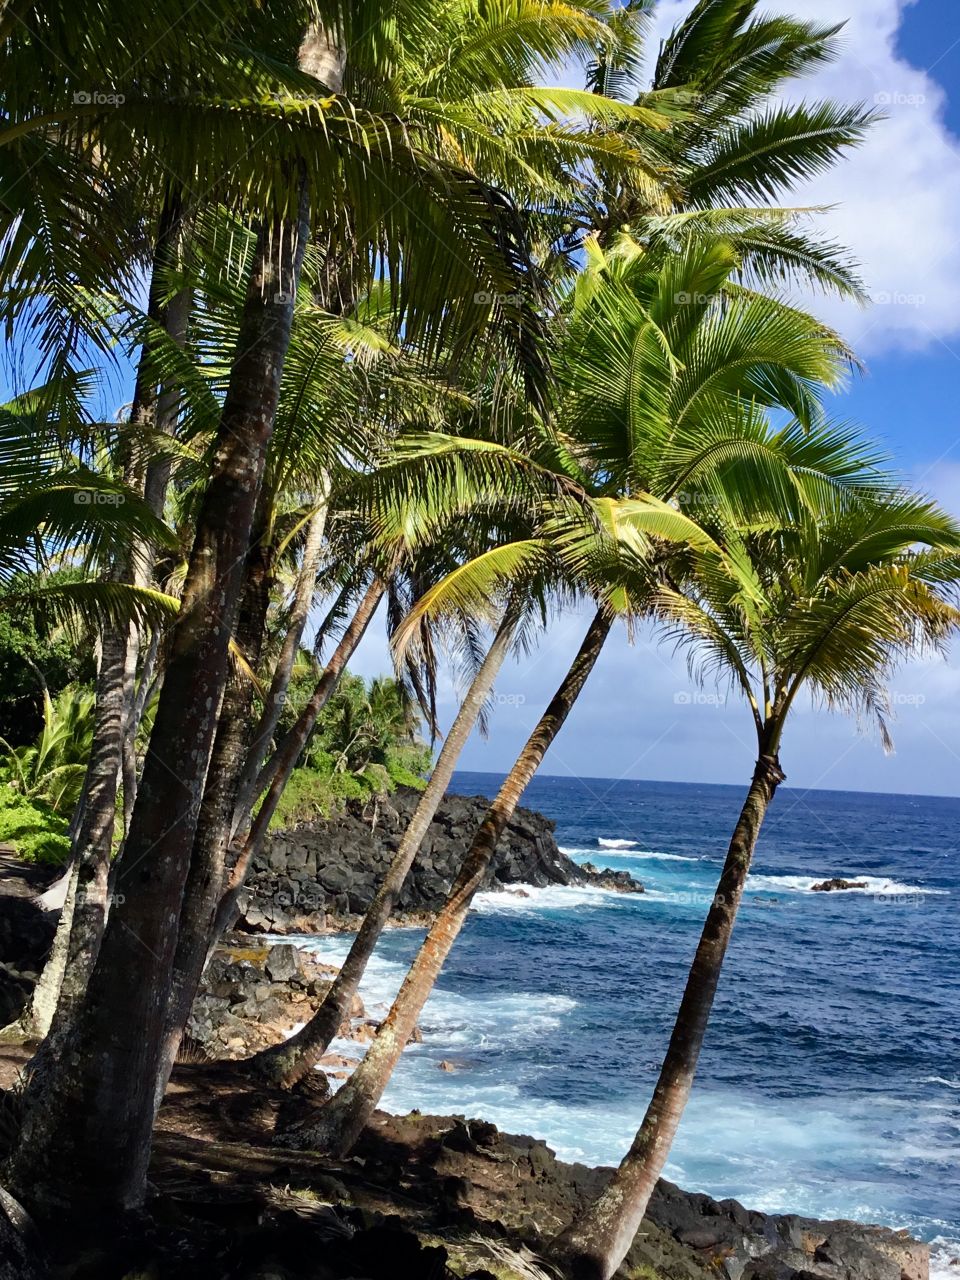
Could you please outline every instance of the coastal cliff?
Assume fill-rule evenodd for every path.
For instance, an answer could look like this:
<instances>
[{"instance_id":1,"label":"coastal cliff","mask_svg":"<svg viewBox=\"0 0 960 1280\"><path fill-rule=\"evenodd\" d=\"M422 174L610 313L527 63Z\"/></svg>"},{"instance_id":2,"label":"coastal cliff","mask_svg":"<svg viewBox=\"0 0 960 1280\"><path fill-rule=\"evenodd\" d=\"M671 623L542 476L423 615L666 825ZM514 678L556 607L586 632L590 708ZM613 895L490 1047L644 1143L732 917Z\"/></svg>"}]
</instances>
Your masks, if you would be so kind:
<instances>
[{"instance_id":1,"label":"coastal cliff","mask_svg":"<svg viewBox=\"0 0 960 1280\"><path fill-rule=\"evenodd\" d=\"M254 860L240 904L239 930L257 933L314 933L357 927L395 853L420 795L414 789L402 788L375 806L353 804L332 817L274 834L262 854ZM522 890L522 886L592 886L625 892L643 892L643 885L626 872L597 871L578 865L560 851L554 837L555 822L534 811L519 807L503 836L482 887L483 891ZM485 797L448 795L440 805L402 892L394 914L397 924L425 923L444 903L462 860L490 802Z\"/></svg>"}]
</instances>

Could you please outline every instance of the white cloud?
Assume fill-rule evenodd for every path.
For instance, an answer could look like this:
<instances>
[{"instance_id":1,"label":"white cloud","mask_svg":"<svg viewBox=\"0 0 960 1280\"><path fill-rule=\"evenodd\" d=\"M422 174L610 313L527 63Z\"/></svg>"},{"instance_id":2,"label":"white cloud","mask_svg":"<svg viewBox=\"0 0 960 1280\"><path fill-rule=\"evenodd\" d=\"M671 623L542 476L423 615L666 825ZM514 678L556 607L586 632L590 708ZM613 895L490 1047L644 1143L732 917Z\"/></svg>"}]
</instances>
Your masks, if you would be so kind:
<instances>
[{"instance_id":1,"label":"white cloud","mask_svg":"<svg viewBox=\"0 0 960 1280\"><path fill-rule=\"evenodd\" d=\"M908 0L783 0L763 6L769 11L793 12L826 24L849 18L842 36L843 50L838 62L799 82L797 96L876 104L889 117L876 125L861 148L848 154L834 170L796 190L793 203L835 206L820 220L832 236L853 250L874 303L867 312L832 301L817 301L815 309L845 334L858 351L867 355L896 348L919 349L960 336L960 144L943 123L944 91L929 72L911 66L896 54L897 32ZM670 29L691 7L689 0L665 0L658 11L657 38Z\"/></svg>"}]
</instances>

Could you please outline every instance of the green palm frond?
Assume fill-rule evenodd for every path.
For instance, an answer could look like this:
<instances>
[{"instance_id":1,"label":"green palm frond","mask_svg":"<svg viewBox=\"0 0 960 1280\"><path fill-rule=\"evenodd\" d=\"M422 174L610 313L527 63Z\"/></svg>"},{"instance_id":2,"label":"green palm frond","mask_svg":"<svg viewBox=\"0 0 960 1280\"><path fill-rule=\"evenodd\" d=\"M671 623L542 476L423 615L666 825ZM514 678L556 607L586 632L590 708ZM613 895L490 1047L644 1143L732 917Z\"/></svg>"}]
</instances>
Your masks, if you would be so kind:
<instances>
[{"instance_id":1,"label":"green palm frond","mask_svg":"<svg viewBox=\"0 0 960 1280\"><path fill-rule=\"evenodd\" d=\"M132 621L145 628L162 627L177 615L180 603L178 598L154 588L138 587L131 584L107 581L77 581L52 585L39 584L31 589L8 593L2 599L3 608L31 607L43 624L49 626L72 626L79 620L123 628Z\"/></svg>"},{"instance_id":2,"label":"green palm frond","mask_svg":"<svg viewBox=\"0 0 960 1280\"><path fill-rule=\"evenodd\" d=\"M824 102L796 105L777 105L743 122L737 121L715 139L708 156L688 181L689 198L694 204L729 203L735 200L777 201L783 190L819 175L834 163L838 150L859 143L877 115L867 108Z\"/></svg>"}]
</instances>

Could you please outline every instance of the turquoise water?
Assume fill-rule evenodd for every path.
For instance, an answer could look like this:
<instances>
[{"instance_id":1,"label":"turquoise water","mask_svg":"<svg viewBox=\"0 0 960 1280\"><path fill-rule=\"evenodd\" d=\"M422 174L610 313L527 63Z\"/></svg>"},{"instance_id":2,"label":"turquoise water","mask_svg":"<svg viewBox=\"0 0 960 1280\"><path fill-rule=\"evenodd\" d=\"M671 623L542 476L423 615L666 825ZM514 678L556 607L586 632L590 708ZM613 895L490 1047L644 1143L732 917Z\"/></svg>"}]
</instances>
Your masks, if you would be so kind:
<instances>
[{"instance_id":1,"label":"turquoise water","mask_svg":"<svg viewBox=\"0 0 960 1280\"><path fill-rule=\"evenodd\" d=\"M960 800L783 789L764 829L717 1000L693 1095L666 1172L680 1184L762 1209L854 1218L909 1229L934 1243L938 1267L960 1253L960 857ZM561 888L480 897L421 1020L425 1042L407 1051L384 1101L387 1107L480 1114L504 1127L545 1137L563 1158L607 1163L623 1155L649 1097L742 794L739 788L639 782L538 778L525 801L557 821L557 841L575 859L631 871L648 886L643 897ZM374 1015L387 1005L423 934L400 929L384 939L363 991ZM493 794L499 775L459 774L452 789L465 794ZM815 895L809 885L832 875L867 882L867 890ZM348 939L317 940L317 948L333 959L345 951ZM456 1072L439 1071L441 1059L454 1060Z\"/></svg>"}]
</instances>

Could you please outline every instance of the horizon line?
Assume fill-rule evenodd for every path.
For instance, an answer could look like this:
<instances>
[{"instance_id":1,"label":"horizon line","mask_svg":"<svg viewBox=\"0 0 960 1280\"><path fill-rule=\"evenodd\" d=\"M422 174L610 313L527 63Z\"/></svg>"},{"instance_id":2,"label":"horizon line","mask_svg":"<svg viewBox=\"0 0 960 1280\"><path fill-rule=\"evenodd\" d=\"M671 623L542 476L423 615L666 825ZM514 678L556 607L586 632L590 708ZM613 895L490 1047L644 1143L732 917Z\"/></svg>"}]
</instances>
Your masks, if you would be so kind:
<instances>
[{"instance_id":1,"label":"horizon line","mask_svg":"<svg viewBox=\"0 0 960 1280\"><path fill-rule=\"evenodd\" d=\"M747 789L749 781L742 783L729 783L643 778L623 776L616 778L600 775L578 774L549 774L538 772L531 781L544 780L564 781L627 782L632 781L648 783L652 785L703 786ZM939 793L905 792L886 790L868 790L790 785L780 784L779 791L794 790L807 793L811 792L842 795L895 796L908 799L960 800L960 795L951 795ZM508 771L492 769L488 770L459 768L453 773L470 773L506 777Z\"/></svg>"}]
</instances>

